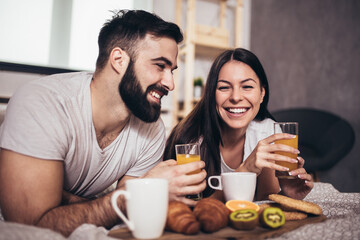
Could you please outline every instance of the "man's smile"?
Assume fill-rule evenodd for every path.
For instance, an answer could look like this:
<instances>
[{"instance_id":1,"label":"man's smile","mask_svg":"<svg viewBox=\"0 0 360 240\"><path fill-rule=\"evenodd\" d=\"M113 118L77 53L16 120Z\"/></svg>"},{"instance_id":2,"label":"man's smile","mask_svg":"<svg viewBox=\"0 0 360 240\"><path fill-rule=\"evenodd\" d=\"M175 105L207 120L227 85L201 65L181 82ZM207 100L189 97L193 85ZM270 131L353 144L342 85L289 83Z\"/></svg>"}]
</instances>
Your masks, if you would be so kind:
<instances>
[{"instance_id":1,"label":"man's smile","mask_svg":"<svg viewBox=\"0 0 360 240\"><path fill-rule=\"evenodd\" d=\"M160 103L161 99L163 96L168 94L168 91L160 87L156 87L152 88L149 92L149 94L152 98L153 99L157 102Z\"/></svg>"}]
</instances>

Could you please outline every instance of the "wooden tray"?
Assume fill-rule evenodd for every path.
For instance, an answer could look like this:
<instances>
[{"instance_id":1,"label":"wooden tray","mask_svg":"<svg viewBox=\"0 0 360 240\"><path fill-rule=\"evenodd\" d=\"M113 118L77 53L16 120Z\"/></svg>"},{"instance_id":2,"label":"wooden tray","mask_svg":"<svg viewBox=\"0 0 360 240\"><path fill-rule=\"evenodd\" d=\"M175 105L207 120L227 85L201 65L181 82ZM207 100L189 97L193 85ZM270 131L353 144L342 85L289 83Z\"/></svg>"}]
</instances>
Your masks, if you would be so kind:
<instances>
[{"instance_id":1,"label":"wooden tray","mask_svg":"<svg viewBox=\"0 0 360 240\"><path fill-rule=\"evenodd\" d=\"M278 229L273 230L260 227L256 227L255 229L250 231L246 231L236 230L230 227L224 228L216 232L209 234L204 233L200 232L195 235L185 235L177 233L165 231L163 235L159 239L175 240L182 239L191 239L195 240L206 239L222 239L226 240L231 238L240 239L262 239L280 236L284 233L289 232L304 225L322 222L327 219L325 215L316 216L308 217L306 219L294 221L287 221L284 226ZM135 239L127 228L122 228L118 229L112 230L108 233L108 236L116 238L127 239Z\"/></svg>"}]
</instances>

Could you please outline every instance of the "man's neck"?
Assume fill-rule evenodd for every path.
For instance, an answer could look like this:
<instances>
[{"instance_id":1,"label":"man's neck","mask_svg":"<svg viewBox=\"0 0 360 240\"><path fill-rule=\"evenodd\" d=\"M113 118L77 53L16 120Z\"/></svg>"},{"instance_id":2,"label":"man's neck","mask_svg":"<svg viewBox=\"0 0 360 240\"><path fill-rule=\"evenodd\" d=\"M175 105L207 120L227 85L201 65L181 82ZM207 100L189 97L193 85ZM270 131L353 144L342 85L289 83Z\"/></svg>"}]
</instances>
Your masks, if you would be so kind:
<instances>
[{"instance_id":1,"label":"man's neck","mask_svg":"<svg viewBox=\"0 0 360 240\"><path fill-rule=\"evenodd\" d=\"M100 75L96 75L92 81L90 86L91 88L91 95L92 117L98 143L101 149L103 149L114 141L119 134L130 119L130 113L125 104L122 100L119 94L117 86L110 80Z\"/></svg>"},{"instance_id":2,"label":"man's neck","mask_svg":"<svg viewBox=\"0 0 360 240\"><path fill-rule=\"evenodd\" d=\"M95 128L96 136L98 144L101 149L103 149L110 145L118 136L123 129L129 121L130 117L126 119L127 120L120 122L122 123L118 125L111 130L105 131L107 130L100 131L102 130L97 130L95 126Z\"/></svg>"}]
</instances>

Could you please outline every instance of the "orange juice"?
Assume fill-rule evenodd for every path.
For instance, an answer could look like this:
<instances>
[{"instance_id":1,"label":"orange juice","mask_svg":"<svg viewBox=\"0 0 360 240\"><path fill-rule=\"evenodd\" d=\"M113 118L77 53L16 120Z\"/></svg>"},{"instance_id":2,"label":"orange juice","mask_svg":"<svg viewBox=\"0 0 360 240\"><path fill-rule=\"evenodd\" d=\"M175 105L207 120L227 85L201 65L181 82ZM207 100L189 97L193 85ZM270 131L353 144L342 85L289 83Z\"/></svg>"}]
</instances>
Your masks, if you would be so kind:
<instances>
[{"instance_id":1,"label":"orange juice","mask_svg":"<svg viewBox=\"0 0 360 240\"><path fill-rule=\"evenodd\" d=\"M295 136L297 137L290 139L284 139L278 140L273 143L277 144L282 144L290 146L294 148L298 149L298 135ZM293 163L282 161L277 161L276 163L279 165L289 168L289 171L291 171L298 168L298 163ZM286 152L274 152L277 154L290 157L290 158L297 159L297 154L290 153Z\"/></svg>"},{"instance_id":2,"label":"orange juice","mask_svg":"<svg viewBox=\"0 0 360 240\"><path fill-rule=\"evenodd\" d=\"M196 143L191 143L189 144L179 144L175 145L175 149L177 162L178 165L181 165L193 162L200 161L200 145ZM184 197L191 199L195 201L202 199L202 194L201 192L196 194L187 195ZM201 172L201 169L197 169L197 170L189 172L186 174L189 175L199 173Z\"/></svg>"},{"instance_id":3,"label":"orange juice","mask_svg":"<svg viewBox=\"0 0 360 240\"><path fill-rule=\"evenodd\" d=\"M190 154L177 154L176 157L178 166L179 165L180 165L192 162L199 161L200 161L200 155ZM193 174L198 173L200 172L200 168L199 170L196 170L189 173L187 174Z\"/></svg>"}]
</instances>

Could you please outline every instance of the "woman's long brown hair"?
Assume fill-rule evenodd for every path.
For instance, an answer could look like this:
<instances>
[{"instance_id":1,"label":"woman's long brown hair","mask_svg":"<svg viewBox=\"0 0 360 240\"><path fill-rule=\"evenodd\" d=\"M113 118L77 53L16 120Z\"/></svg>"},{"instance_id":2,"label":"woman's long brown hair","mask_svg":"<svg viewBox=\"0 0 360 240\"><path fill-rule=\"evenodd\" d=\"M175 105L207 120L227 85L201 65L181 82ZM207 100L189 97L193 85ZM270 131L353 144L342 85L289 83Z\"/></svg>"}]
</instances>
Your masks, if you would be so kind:
<instances>
[{"instance_id":1,"label":"woman's long brown hair","mask_svg":"<svg viewBox=\"0 0 360 240\"><path fill-rule=\"evenodd\" d=\"M167 140L164 155L164 160L176 158L175 149L175 144L181 144L197 142L202 138L201 149L201 159L205 161L206 167L207 177L214 175L219 175L221 172L221 166L220 151L219 147L222 142L221 134L223 121L220 118L216 108L216 101L215 97L216 89L219 73L224 64L232 60L240 61L250 66L259 77L261 86L265 91L265 95L260 107L259 111L254 120L262 120L266 118L273 118L267 109L269 97L269 86L265 72L258 58L252 53L246 49L238 48L233 50L227 50L217 57L211 68L206 82L204 94L200 101L196 105L189 115L177 124L171 133ZM203 194L205 198L209 196L215 191L207 186Z\"/></svg>"}]
</instances>

